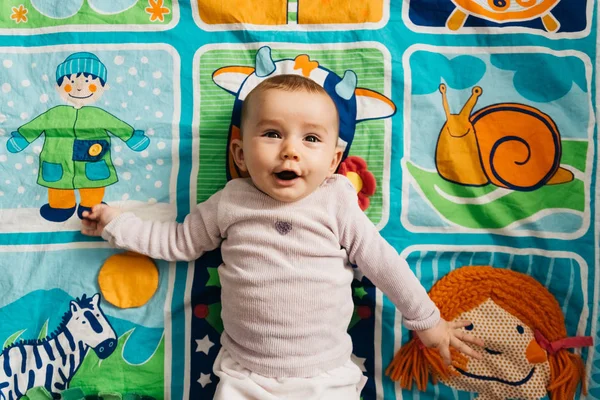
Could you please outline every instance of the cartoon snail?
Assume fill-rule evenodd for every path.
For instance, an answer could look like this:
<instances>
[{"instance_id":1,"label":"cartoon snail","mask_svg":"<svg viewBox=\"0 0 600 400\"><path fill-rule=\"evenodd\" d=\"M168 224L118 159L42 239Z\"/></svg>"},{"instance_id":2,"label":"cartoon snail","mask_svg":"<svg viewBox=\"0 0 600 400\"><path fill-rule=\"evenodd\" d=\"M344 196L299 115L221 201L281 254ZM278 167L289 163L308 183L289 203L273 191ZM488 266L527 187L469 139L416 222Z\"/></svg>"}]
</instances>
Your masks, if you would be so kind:
<instances>
[{"instance_id":1,"label":"cartoon snail","mask_svg":"<svg viewBox=\"0 0 600 400\"><path fill-rule=\"evenodd\" d=\"M561 151L560 133L555 123L548 115L533 107L516 103L503 103L491 105L479 110L471 115L478 98L482 95L482 87L473 87L471 96L459 114L451 114L446 94L446 85L442 84L438 87L442 95L443 105L447 119L440 132L437 144L435 157L437 170L441 177L454 183L470 186L483 186L490 183L500 187L521 191L533 191L547 184L558 184L572 181L574 177L572 172L560 167Z\"/></svg>"},{"instance_id":2,"label":"cartoon snail","mask_svg":"<svg viewBox=\"0 0 600 400\"><path fill-rule=\"evenodd\" d=\"M560 24L556 18L552 15L551 10L558 4L560 0L451 0L457 7L453 11L446 21L447 28L454 31L459 30L464 24L469 14L479 18L498 23L503 23L525 21L541 18L543 24L545 29L550 32L555 32L559 30Z\"/></svg>"}]
</instances>

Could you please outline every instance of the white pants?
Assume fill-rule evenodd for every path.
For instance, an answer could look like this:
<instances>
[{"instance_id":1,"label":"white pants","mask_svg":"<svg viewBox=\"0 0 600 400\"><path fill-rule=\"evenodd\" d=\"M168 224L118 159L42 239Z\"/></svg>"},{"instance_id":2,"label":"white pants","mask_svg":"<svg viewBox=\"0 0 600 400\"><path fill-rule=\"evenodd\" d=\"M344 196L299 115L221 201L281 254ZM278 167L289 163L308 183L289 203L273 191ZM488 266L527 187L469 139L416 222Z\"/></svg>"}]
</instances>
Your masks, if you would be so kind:
<instances>
[{"instance_id":1,"label":"white pants","mask_svg":"<svg viewBox=\"0 0 600 400\"><path fill-rule=\"evenodd\" d=\"M255 373L243 367L232 359L228 351L222 348L217 357L214 364L214 372L220 379L213 400L329 400L359 400L361 391L367 380L358 366L349 360L342 366L310 378L270 378Z\"/></svg>"}]
</instances>

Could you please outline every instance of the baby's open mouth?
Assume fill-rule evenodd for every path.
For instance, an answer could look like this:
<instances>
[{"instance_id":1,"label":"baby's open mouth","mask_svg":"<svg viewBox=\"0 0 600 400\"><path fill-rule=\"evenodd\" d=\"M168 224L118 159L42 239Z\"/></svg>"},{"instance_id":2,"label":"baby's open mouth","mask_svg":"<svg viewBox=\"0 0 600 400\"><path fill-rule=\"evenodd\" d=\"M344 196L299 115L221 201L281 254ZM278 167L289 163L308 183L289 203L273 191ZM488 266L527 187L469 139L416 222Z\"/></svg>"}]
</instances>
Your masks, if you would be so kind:
<instances>
[{"instance_id":1,"label":"baby's open mouth","mask_svg":"<svg viewBox=\"0 0 600 400\"><path fill-rule=\"evenodd\" d=\"M298 177L298 175L293 171L282 171L280 172L275 173L275 174L278 179L285 180L292 180Z\"/></svg>"}]
</instances>

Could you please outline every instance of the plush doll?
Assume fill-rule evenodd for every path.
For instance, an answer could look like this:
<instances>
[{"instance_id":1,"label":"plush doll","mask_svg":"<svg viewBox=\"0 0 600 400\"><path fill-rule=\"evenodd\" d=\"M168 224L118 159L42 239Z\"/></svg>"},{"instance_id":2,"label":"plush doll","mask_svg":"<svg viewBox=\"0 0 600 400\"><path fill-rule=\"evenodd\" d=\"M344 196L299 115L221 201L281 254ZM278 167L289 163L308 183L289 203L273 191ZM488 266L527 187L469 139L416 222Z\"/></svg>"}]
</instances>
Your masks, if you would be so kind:
<instances>
[{"instance_id":1,"label":"plush doll","mask_svg":"<svg viewBox=\"0 0 600 400\"><path fill-rule=\"evenodd\" d=\"M483 266L470 266L457 269L451 272L432 287L429 295L439 308L443 318L449 321L466 320L473 322L464 330L484 340L486 347L477 349L484 357L480 360L472 359L452 349L452 367L446 368L437 350L425 348L415 335L401 348L385 373L404 388L411 389L414 382L419 390L424 391L430 378L435 384L438 380L455 389L478 393L478 399L532 399L541 399L548 395L553 400L573 399L580 383L585 394L585 368L581 357L566 349L592 345L592 337L567 337L564 318L558 302L546 288L530 276L510 270Z\"/></svg>"}]
</instances>

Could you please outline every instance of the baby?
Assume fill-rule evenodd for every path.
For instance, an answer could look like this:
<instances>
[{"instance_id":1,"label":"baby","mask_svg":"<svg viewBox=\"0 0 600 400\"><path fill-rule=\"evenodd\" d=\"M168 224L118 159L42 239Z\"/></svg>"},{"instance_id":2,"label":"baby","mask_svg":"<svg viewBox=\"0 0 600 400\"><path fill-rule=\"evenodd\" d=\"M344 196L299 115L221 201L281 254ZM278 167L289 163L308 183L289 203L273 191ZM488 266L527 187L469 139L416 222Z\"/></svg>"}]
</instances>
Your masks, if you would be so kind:
<instances>
[{"instance_id":1,"label":"baby","mask_svg":"<svg viewBox=\"0 0 600 400\"><path fill-rule=\"evenodd\" d=\"M446 363L450 363L450 345L473 358L481 357L465 341L483 347L482 341L467 334L463 328L469 321L449 323L440 318L439 311L405 261L383 238L359 206L355 189L346 177L335 174L343 152L337 146L339 119L335 104L324 89L312 80L297 75L279 75L262 81L245 99L242 110L241 140L232 140L230 150L238 168L251 177L233 180L206 201L197 205L181 224L145 221L101 203L84 216L82 233L103 237L115 246L169 261L197 259L205 252L221 246L223 262L219 269L222 292L222 348L215 362L214 372L220 379L214 398L220 400L255 399L306 399L347 400L358 399L366 379L359 368L351 361L352 343L347 331L353 311L351 286L354 264L391 299L404 317L404 325L415 332L425 346L438 348Z\"/></svg>"}]
</instances>

